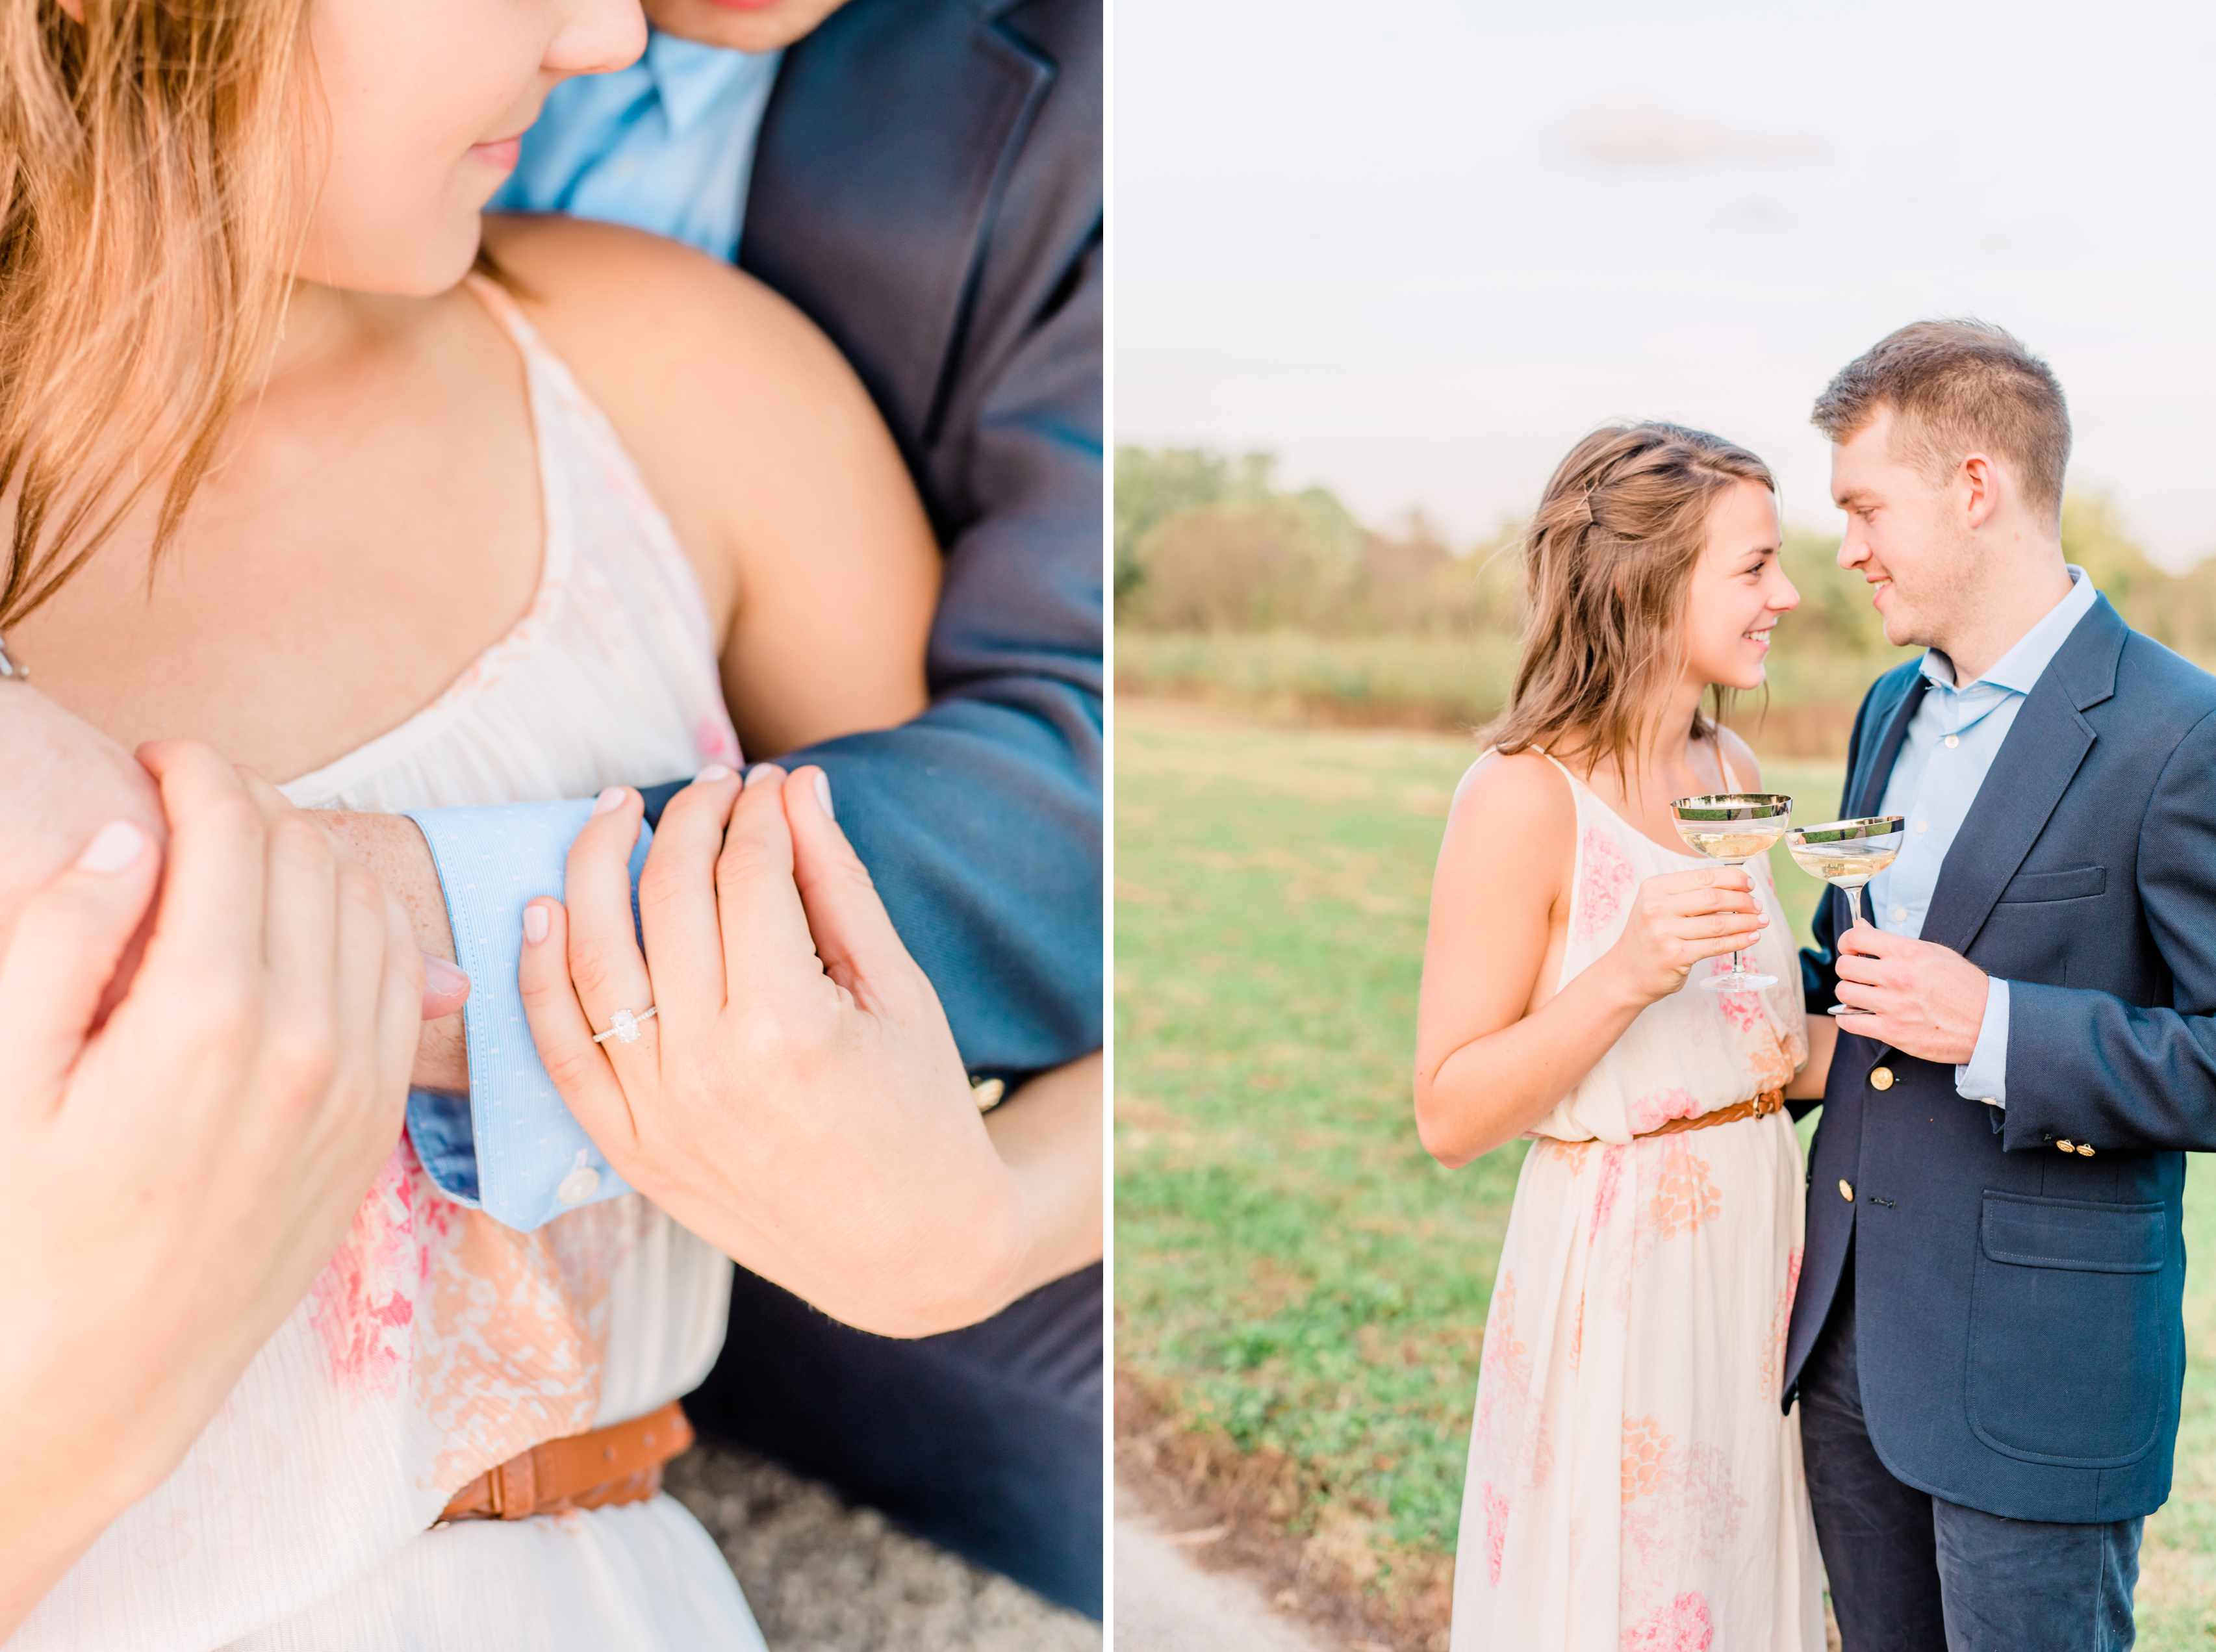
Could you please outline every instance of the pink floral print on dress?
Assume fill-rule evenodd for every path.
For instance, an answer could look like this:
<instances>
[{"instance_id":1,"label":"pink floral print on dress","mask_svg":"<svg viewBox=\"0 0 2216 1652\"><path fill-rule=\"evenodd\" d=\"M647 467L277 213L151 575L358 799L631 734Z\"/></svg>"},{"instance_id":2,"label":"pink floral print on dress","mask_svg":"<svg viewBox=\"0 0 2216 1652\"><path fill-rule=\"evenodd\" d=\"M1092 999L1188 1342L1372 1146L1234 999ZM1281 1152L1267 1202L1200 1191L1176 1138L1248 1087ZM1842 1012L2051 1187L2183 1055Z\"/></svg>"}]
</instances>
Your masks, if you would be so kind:
<instances>
[{"instance_id":1,"label":"pink floral print on dress","mask_svg":"<svg viewBox=\"0 0 2216 1652\"><path fill-rule=\"evenodd\" d=\"M315 1280L309 1296L309 1317L321 1341L330 1378L340 1389L358 1395L385 1396L396 1393L413 1356L416 1305L423 1279L423 1261L414 1231L420 1174L411 1145L404 1134L355 1213L349 1233Z\"/></svg>"},{"instance_id":2,"label":"pink floral print on dress","mask_svg":"<svg viewBox=\"0 0 2216 1652\"><path fill-rule=\"evenodd\" d=\"M1679 1087L1648 1092L1631 1102L1628 1115L1630 1129L1634 1135L1648 1134L1670 1119L1694 1116L1700 1107L1690 1091Z\"/></svg>"},{"instance_id":3,"label":"pink floral print on dress","mask_svg":"<svg viewBox=\"0 0 2216 1652\"><path fill-rule=\"evenodd\" d=\"M1631 865L1607 834L1596 826L1585 829L1580 840L1578 860L1582 869L1574 904L1576 910L1575 935L1581 940L1590 940L1616 922L1637 880Z\"/></svg>"},{"instance_id":4,"label":"pink floral print on dress","mask_svg":"<svg viewBox=\"0 0 2216 1652\"><path fill-rule=\"evenodd\" d=\"M1622 1643L1625 1652L1711 1652L1714 1631L1707 1601L1701 1594L1689 1592L1678 1594L1670 1604L1625 1631Z\"/></svg>"},{"instance_id":5,"label":"pink floral print on dress","mask_svg":"<svg viewBox=\"0 0 2216 1652\"><path fill-rule=\"evenodd\" d=\"M1644 1233L1659 1241L1672 1238L1715 1219L1722 1210L1722 1195L1702 1153L1680 1137L1659 1137L1652 1190L1645 1211Z\"/></svg>"},{"instance_id":6,"label":"pink floral print on dress","mask_svg":"<svg viewBox=\"0 0 2216 1652\"><path fill-rule=\"evenodd\" d=\"M1507 1498L1496 1488L1488 1484L1485 1489L1487 1563L1490 1581L1497 1588L1501 1576L1508 1523L1509 1507Z\"/></svg>"}]
</instances>

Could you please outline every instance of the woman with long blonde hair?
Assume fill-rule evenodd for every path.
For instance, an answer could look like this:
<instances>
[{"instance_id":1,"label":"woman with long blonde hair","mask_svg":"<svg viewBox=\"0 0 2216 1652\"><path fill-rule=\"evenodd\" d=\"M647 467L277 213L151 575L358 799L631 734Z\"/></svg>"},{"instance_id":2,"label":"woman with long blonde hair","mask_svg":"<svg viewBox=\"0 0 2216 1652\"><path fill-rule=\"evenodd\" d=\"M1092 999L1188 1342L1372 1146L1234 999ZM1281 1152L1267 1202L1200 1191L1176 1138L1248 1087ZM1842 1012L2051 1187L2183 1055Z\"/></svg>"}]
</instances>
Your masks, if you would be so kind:
<instances>
[{"instance_id":1,"label":"woman with long blonde hair","mask_svg":"<svg viewBox=\"0 0 2216 1652\"><path fill-rule=\"evenodd\" d=\"M588 795L630 776L699 772L729 811L741 747L765 755L908 719L926 706L924 656L940 559L898 452L853 372L795 311L712 260L636 233L557 219L485 221L482 211L553 83L635 59L644 37L636 0L5 0L0 16L0 499L9 521L0 626L40 691L122 748L182 736L276 780L293 806L380 812ZM730 1262L637 1194L602 1200L523 1234L438 1193L404 1137L390 1150L337 1252L175 1464L84 1463L85 1474L143 1490L25 1617L9 1648L705 1648L760 1643L716 1544L648 1472L671 1439L568 1510L514 1519L489 1472L587 1431L657 1416L705 1373L723 1335Z\"/></svg>"},{"instance_id":2,"label":"woman with long blonde hair","mask_svg":"<svg viewBox=\"0 0 2216 1652\"><path fill-rule=\"evenodd\" d=\"M1799 600L1782 569L1774 481L1758 458L1715 436L1664 423L1597 429L1572 449L1549 482L1525 539L1530 619L1512 700L1456 792L1436 874L1421 993L1413 1097L1425 1147L1447 1166L1528 1139L1486 1328L1457 1556L1452 1637L1456 1652L1698 1652L1709 1647L1815 1652L1824 1644L1819 1572L1794 1421L1778 1409L1778 1372L1800 1250L1801 1154L1782 1097L1812 1082L1797 963L1765 865L1724 867L1687 852L1673 829L1672 798L1760 789L1754 755L1702 706L1761 685L1774 626ZM1776 980L1765 989L1713 992L1696 979L1737 949Z\"/></svg>"}]
</instances>

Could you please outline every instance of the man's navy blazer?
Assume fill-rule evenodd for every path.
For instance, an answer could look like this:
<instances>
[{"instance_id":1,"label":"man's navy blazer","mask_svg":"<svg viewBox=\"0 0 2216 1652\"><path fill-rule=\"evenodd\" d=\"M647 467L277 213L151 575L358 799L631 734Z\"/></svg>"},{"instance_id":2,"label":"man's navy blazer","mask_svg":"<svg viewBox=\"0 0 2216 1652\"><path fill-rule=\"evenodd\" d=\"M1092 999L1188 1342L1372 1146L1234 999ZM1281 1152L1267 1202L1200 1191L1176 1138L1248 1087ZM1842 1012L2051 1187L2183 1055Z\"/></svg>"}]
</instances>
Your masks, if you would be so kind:
<instances>
[{"instance_id":1,"label":"man's navy blazer","mask_svg":"<svg viewBox=\"0 0 2216 1652\"><path fill-rule=\"evenodd\" d=\"M934 983L970 1068L1020 1074L1074 1057L1102 1044L1103 401L1102 15L1099 0L853 0L784 55L758 139L739 263L809 313L852 361L897 440L946 554L945 585L929 646L932 708L916 723L781 756L779 761L821 763L831 775L841 823L871 872L902 936ZM676 788L649 791L649 818Z\"/></svg>"},{"instance_id":2,"label":"man's navy blazer","mask_svg":"<svg viewBox=\"0 0 2216 1652\"><path fill-rule=\"evenodd\" d=\"M2127 626L2104 598L2075 627L2027 698L1944 861L1922 934L2011 983L2004 1110L1958 1096L1952 1070L1843 1032L1810 1153L1807 1247L1783 1368L1786 1407L1833 1300L1851 1246L1861 1395L1874 1447L1895 1477L1945 1500L2007 1518L2094 1523L2151 1513L2169 1495L2184 1363L2181 1207L2188 1151L2216 1149L2216 680ZM1881 677L1864 701L1852 734L1843 816L1875 813L1925 681L1912 663ZM1835 942L1851 919L1845 896L1828 891L1803 967L1812 1012L1836 1002Z\"/></svg>"}]
</instances>

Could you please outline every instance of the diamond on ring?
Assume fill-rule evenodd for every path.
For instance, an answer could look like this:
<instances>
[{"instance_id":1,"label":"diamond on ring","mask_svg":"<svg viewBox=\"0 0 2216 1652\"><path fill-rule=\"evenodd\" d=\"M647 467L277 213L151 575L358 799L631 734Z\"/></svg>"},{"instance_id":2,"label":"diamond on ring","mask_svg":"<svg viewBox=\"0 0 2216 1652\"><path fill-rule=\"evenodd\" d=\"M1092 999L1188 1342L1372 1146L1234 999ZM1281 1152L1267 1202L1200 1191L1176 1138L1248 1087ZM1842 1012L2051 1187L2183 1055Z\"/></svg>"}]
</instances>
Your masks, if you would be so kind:
<instances>
[{"instance_id":1,"label":"diamond on ring","mask_svg":"<svg viewBox=\"0 0 2216 1652\"><path fill-rule=\"evenodd\" d=\"M619 1008L614 1012L611 1028L594 1035L593 1041L600 1044L612 1039L627 1045L637 1042L640 1036L639 1024L656 1014L656 1007L650 1005L637 1014L628 1009Z\"/></svg>"}]
</instances>

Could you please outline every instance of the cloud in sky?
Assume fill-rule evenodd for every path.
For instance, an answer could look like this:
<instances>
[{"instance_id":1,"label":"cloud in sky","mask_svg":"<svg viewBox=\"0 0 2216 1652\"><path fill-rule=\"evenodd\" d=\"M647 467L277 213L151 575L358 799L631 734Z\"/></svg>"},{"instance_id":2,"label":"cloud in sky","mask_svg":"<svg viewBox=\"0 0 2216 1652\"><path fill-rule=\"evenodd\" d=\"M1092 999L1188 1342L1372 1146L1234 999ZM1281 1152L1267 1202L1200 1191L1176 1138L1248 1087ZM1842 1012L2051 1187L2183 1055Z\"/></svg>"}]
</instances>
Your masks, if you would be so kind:
<instances>
[{"instance_id":1,"label":"cloud in sky","mask_svg":"<svg viewBox=\"0 0 2216 1652\"><path fill-rule=\"evenodd\" d=\"M1573 160L1598 169L1653 169L1687 170L1727 166L1789 164L1825 158L1829 146L1813 136L1788 133L1767 133L1737 128L1652 104L1614 104L1585 108L1561 123L1555 135L1560 151Z\"/></svg>"},{"instance_id":2,"label":"cloud in sky","mask_svg":"<svg viewBox=\"0 0 2216 1652\"><path fill-rule=\"evenodd\" d=\"M1289 478L1323 482L1380 521L1420 505L1464 536L1526 510L1567 445L1602 419L1655 415L1700 424L1755 447L1778 471L1788 519L1831 527L1827 451L1806 417L1831 372L1890 330L1917 317L1974 313L2008 326L2049 359L2067 388L2078 430L2072 485L2108 488L2154 553L2174 564L2216 552L2216 470L2207 463L2207 405L2216 375L2216 16L2131 0L2101 9L2021 0L2004 27L1920 0L1864 0L1848 14L1754 0L1681 0L1663 17L1642 0L1515 10L1462 0L1402 0L1374 12L1284 0L1259 24L1250 0L1118 0L1114 141L1115 413L1118 439L1275 450Z\"/></svg>"}]
</instances>

